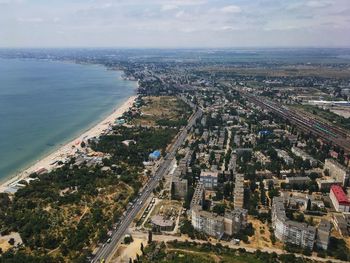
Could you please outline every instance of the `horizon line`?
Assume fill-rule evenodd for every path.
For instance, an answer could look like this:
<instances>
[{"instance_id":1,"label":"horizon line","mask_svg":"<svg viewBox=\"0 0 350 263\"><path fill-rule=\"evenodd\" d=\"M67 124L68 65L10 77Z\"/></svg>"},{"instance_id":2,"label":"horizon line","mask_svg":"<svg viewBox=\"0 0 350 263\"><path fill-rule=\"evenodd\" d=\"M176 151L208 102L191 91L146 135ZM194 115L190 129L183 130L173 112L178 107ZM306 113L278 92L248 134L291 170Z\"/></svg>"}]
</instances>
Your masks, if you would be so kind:
<instances>
[{"instance_id":1,"label":"horizon line","mask_svg":"<svg viewBox=\"0 0 350 263\"><path fill-rule=\"evenodd\" d=\"M218 50L241 49L350 49L350 46L247 46L217 47L213 46L213 47L199 47L194 46L184 47L163 47L159 46L149 47L141 47L109 46L41 46L43 47L35 46L9 47L0 46L0 50L3 49L114 49L135 50L139 49L148 50L154 50L158 49L163 50L184 50L188 49L209 50L218 49Z\"/></svg>"}]
</instances>

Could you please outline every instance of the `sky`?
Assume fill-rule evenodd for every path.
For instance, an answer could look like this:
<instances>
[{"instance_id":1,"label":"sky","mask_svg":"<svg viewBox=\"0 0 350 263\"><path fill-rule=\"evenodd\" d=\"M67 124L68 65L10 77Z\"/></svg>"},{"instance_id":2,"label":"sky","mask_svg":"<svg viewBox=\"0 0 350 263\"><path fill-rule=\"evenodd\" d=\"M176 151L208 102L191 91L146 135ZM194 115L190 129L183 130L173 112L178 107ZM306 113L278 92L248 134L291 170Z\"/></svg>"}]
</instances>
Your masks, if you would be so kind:
<instances>
[{"instance_id":1,"label":"sky","mask_svg":"<svg viewBox=\"0 0 350 263\"><path fill-rule=\"evenodd\" d=\"M228 47L350 47L350 0L0 0L0 47L104 47L145 48Z\"/></svg>"}]
</instances>

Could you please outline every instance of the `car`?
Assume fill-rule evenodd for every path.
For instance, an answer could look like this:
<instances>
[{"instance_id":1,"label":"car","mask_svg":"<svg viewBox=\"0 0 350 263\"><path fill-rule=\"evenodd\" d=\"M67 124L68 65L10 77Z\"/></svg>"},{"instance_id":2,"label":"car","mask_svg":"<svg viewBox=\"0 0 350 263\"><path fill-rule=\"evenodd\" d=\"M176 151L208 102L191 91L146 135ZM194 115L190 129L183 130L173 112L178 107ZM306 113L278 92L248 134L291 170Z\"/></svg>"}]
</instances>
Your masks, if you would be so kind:
<instances>
[{"instance_id":1,"label":"car","mask_svg":"<svg viewBox=\"0 0 350 263\"><path fill-rule=\"evenodd\" d=\"M108 238L107 243L110 243L111 242L111 238Z\"/></svg>"}]
</instances>

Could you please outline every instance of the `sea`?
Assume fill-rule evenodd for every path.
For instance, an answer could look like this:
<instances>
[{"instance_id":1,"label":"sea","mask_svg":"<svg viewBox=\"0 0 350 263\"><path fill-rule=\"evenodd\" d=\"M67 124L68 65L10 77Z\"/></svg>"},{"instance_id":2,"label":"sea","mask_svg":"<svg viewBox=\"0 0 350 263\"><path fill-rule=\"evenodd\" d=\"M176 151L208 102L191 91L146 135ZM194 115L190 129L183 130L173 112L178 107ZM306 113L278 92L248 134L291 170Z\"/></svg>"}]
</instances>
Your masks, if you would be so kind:
<instances>
[{"instance_id":1,"label":"sea","mask_svg":"<svg viewBox=\"0 0 350 263\"><path fill-rule=\"evenodd\" d=\"M29 59L0 59L0 181L3 182L76 137L102 120L111 113L129 97L136 94L137 88L137 83L133 81L128 81L121 78L123 72L108 70L103 66L80 64L65 62Z\"/></svg>"}]
</instances>

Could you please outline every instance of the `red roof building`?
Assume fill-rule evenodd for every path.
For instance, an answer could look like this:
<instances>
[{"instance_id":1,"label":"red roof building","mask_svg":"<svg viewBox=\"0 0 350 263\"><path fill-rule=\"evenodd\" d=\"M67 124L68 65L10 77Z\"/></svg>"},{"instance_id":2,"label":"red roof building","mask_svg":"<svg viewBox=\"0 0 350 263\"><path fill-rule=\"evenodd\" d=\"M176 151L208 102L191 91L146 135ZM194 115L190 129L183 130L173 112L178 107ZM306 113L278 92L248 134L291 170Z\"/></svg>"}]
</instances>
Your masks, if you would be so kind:
<instances>
[{"instance_id":1,"label":"red roof building","mask_svg":"<svg viewBox=\"0 0 350 263\"><path fill-rule=\"evenodd\" d=\"M332 185L330 191L330 195L329 195L336 210L340 212L349 212L350 210L350 202L347 196L343 190L339 185Z\"/></svg>"}]
</instances>

